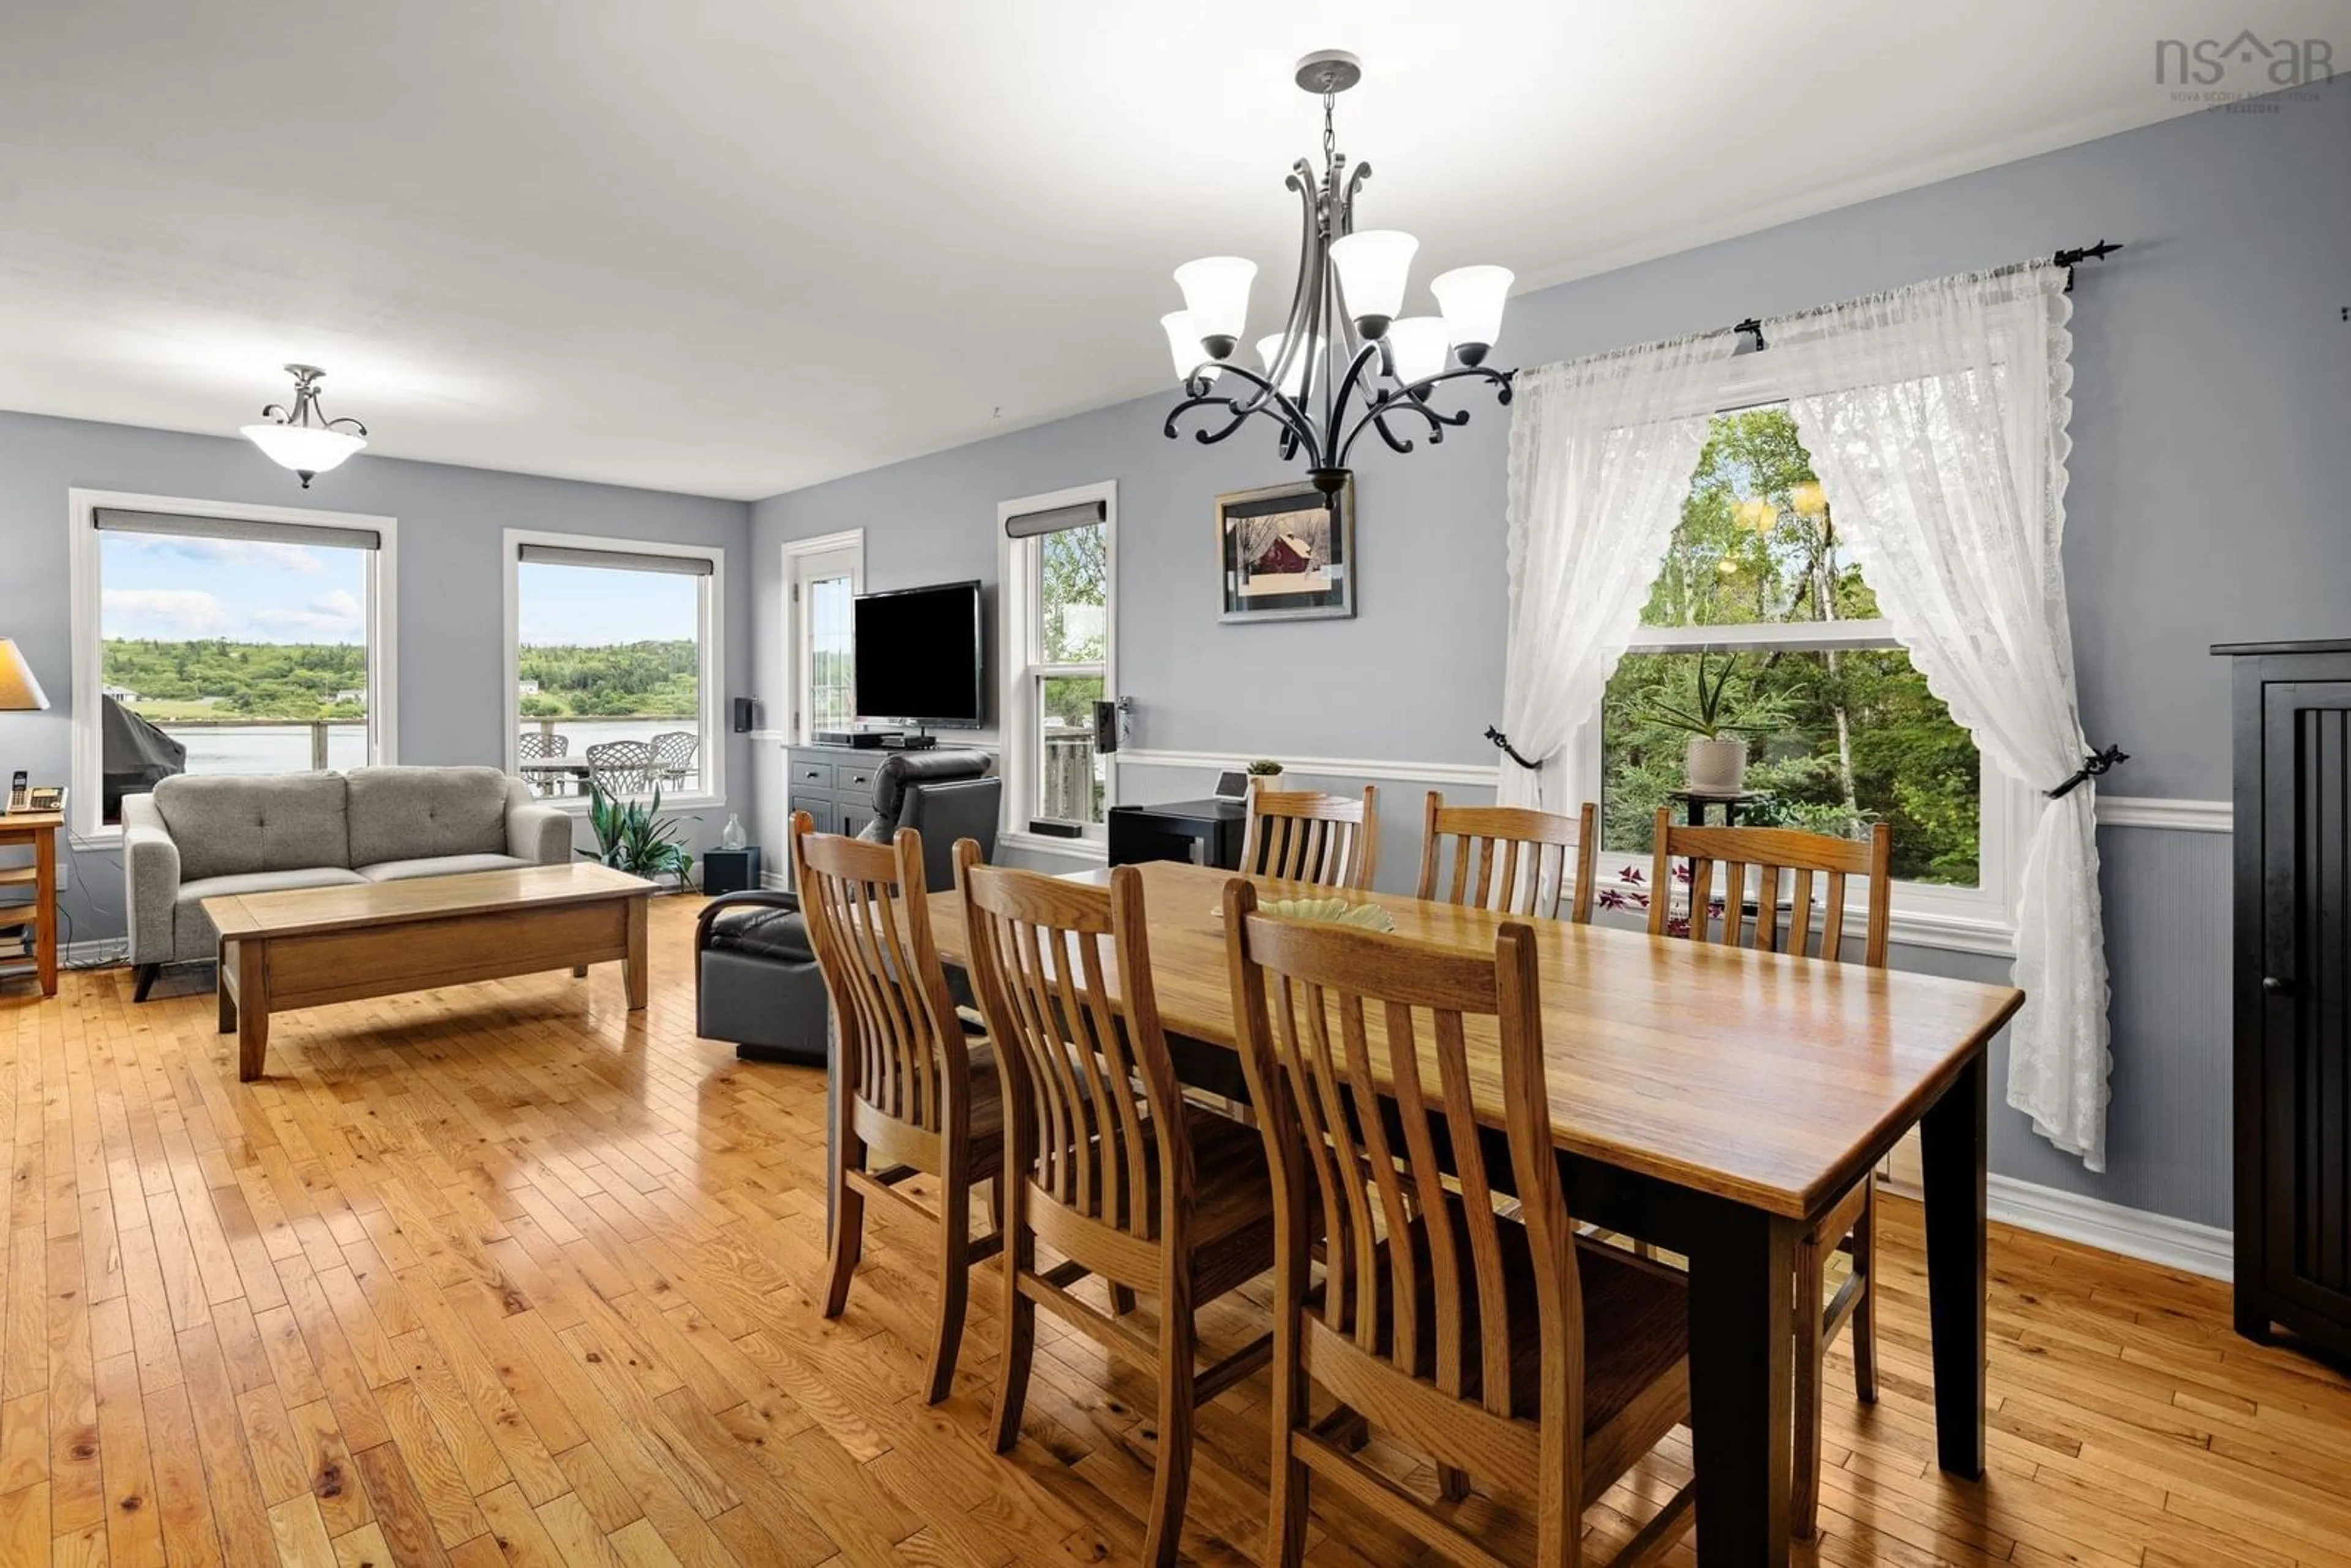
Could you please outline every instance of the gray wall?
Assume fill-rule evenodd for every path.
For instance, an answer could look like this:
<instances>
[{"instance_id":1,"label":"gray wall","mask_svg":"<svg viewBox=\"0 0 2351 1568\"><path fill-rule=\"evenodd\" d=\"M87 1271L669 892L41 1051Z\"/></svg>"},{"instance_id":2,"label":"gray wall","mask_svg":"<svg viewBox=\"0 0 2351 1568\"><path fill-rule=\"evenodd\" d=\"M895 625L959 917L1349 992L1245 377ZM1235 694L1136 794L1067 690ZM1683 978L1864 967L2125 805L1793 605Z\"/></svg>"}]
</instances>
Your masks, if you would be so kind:
<instances>
[{"instance_id":1,"label":"gray wall","mask_svg":"<svg viewBox=\"0 0 2351 1568\"><path fill-rule=\"evenodd\" d=\"M2075 378L2067 559L2085 727L2133 754L2113 794L2216 800L2229 793L2225 675L2205 646L2228 638L2351 633L2343 591L2344 497L2351 494L2351 329L2339 320L2351 243L2351 83L2313 94L2171 121L1520 298L1506 326L1503 361L1530 366L2114 237L2131 248L2080 273L2074 322ZM1165 393L758 502L751 528L760 680L778 682L778 548L786 540L857 526L866 530L870 587L995 574L997 502L1104 477L1120 481L1119 675L1139 707L1135 746L1155 750L1476 763L1491 758L1479 733L1499 715L1506 591L1503 545L1507 415L1485 401L1442 448L1360 458L1360 614L1352 622L1218 626L1209 498L1283 476L1268 438L1255 432L1212 449L1161 438ZM2020 1117L1995 1110L1995 1170L2130 1206L2215 1224L2227 1223L2225 836L2123 827L2103 831L2115 1035L2109 1173L2095 1178L2032 1137ZM1198 785L1197 776L1131 768L1121 784L1134 800ZM1905 962L1991 977L2003 964L1913 949ZM783 806L775 769L762 768L758 800L770 838ZM1400 862L1413 853L1407 813L1387 823Z\"/></svg>"},{"instance_id":2,"label":"gray wall","mask_svg":"<svg viewBox=\"0 0 2351 1568\"><path fill-rule=\"evenodd\" d=\"M750 573L747 569L747 507L734 502L362 455L317 480L309 492L243 441L0 412L0 633L17 639L55 706L45 715L0 714L0 770L27 769L37 781L68 779L73 690L69 641L68 490L80 487L228 502L316 507L396 517L399 526L398 633L399 761L503 765L507 706L504 695L502 529L511 527L723 547L726 552L726 658L730 690L751 690ZM76 942L122 936L120 859L110 845L76 848L64 903ZM747 742L727 736L728 789L747 813L752 757ZM725 808L697 812L696 842L714 842L726 815Z\"/></svg>"}]
</instances>

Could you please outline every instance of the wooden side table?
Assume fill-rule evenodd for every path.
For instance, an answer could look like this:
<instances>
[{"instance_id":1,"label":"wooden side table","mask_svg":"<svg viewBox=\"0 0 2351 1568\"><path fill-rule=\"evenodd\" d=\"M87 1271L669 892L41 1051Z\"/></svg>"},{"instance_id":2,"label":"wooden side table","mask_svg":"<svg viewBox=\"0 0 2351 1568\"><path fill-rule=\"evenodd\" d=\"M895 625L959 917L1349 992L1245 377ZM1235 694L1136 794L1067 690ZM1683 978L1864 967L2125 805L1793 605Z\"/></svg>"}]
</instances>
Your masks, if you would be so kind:
<instances>
[{"instance_id":1,"label":"wooden side table","mask_svg":"<svg viewBox=\"0 0 2351 1568\"><path fill-rule=\"evenodd\" d=\"M35 932L35 962L43 997L55 997L57 988L57 956L56 841L64 825L63 813L0 813L0 847L26 847L33 852L31 864L0 866L0 894L32 893L31 903L0 903L0 931L20 932L28 924Z\"/></svg>"}]
</instances>

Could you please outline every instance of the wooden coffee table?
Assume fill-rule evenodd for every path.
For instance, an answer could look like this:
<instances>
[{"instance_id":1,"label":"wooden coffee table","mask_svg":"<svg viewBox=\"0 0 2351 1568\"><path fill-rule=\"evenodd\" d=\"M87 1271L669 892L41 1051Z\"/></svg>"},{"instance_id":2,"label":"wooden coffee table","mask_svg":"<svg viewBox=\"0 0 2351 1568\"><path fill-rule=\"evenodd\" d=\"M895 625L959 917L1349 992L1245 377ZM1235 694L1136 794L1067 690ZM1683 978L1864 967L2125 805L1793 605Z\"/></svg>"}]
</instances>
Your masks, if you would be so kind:
<instances>
[{"instance_id":1,"label":"wooden coffee table","mask_svg":"<svg viewBox=\"0 0 2351 1568\"><path fill-rule=\"evenodd\" d=\"M394 882L225 895L202 901L219 934L217 990L220 1031L238 1033L241 1082L261 1076L272 1012L568 967L581 977L590 962L622 961L629 1009L643 1009L647 998L647 902L653 883L600 864L583 862Z\"/></svg>"}]
</instances>

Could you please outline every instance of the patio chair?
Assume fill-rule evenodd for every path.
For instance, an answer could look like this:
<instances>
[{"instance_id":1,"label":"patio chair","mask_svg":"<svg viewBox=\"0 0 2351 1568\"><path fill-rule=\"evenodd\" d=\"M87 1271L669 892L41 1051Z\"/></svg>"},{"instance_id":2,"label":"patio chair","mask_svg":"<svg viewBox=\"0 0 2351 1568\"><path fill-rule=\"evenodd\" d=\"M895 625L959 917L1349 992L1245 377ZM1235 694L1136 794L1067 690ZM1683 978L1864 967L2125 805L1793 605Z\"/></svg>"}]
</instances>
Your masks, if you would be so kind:
<instances>
[{"instance_id":1,"label":"patio chair","mask_svg":"<svg viewBox=\"0 0 2351 1568\"><path fill-rule=\"evenodd\" d=\"M618 740L590 745L585 752L591 783L609 796L623 797L648 793L663 780L653 746L643 741Z\"/></svg>"},{"instance_id":2,"label":"patio chair","mask_svg":"<svg viewBox=\"0 0 2351 1568\"><path fill-rule=\"evenodd\" d=\"M698 737L693 732L666 732L654 736L650 743L656 766L665 782L674 782L695 771L698 742Z\"/></svg>"}]
</instances>

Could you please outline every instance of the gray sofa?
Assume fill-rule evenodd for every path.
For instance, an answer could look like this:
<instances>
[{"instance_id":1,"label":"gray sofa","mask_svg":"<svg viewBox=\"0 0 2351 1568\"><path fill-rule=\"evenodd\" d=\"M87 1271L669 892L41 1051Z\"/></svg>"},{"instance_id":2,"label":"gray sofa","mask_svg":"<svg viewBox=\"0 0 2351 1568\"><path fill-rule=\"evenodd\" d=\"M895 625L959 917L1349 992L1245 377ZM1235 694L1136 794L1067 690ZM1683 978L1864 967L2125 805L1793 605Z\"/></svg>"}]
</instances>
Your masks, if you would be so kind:
<instances>
[{"instance_id":1,"label":"gray sofa","mask_svg":"<svg viewBox=\"0 0 2351 1568\"><path fill-rule=\"evenodd\" d=\"M138 1000L143 1000L162 965L214 958L217 936L200 903L206 897L268 890L367 883L570 861L573 857L572 821L567 812L534 799L528 786L487 767L383 767L274 776L172 777L159 781L151 794L125 796L121 803L126 919Z\"/></svg>"}]
</instances>

